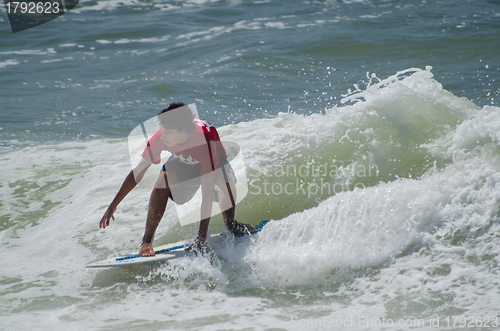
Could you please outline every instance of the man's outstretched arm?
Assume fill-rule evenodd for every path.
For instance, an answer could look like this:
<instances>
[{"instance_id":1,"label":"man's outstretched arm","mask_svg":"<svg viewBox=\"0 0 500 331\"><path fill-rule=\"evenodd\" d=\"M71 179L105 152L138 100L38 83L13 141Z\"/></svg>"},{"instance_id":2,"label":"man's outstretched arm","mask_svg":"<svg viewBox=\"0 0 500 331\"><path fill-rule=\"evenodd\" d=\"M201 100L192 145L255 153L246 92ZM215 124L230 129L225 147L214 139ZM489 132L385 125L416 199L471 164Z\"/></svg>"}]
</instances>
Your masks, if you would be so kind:
<instances>
[{"instance_id":1,"label":"man's outstretched arm","mask_svg":"<svg viewBox=\"0 0 500 331\"><path fill-rule=\"evenodd\" d=\"M139 161L139 164L132 170L130 172L125 179L121 187L113 200L109 206L101 219L99 223L99 228L105 229L110 223L111 219L115 220L114 215L113 215L116 209L119 204L127 195L142 179L149 166Z\"/></svg>"}]
</instances>

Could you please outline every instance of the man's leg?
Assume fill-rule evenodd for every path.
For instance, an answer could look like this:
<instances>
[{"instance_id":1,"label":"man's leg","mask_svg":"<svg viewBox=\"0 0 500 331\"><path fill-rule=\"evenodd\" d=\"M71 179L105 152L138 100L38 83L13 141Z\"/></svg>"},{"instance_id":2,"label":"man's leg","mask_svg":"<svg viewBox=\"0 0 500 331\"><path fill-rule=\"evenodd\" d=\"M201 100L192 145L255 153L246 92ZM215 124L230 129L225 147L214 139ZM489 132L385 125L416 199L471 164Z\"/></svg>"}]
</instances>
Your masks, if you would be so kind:
<instances>
[{"instance_id":1,"label":"man's leg","mask_svg":"<svg viewBox=\"0 0 500 331\"><path fill-rule=\"evenodd\" d=\"M231 233L241 233L248 232L252 233L256 231L253 226L247 224L243 224L238 222L234 219L235 210L236 194L235 179L231 171L226 171L222 166L222 176L220 173L215 177L216 184L219 188L221 192L219 194L219 206L222 212L225 224Z\"/></svg>"},{"instance_id":2,"label":"man's leg","mask_svg":"<svg viewBox=\"0 0 500 331\"><path fill-rule=\"evenodd\" d=\"M159 176L150 197L145 231L141 247L139 253L142 256L154 256L155 254L151 244L152 241L157 228L164 214L170 193L170 190L167 179L167 174L164 170Z\"/></svg>"}]
</instances>

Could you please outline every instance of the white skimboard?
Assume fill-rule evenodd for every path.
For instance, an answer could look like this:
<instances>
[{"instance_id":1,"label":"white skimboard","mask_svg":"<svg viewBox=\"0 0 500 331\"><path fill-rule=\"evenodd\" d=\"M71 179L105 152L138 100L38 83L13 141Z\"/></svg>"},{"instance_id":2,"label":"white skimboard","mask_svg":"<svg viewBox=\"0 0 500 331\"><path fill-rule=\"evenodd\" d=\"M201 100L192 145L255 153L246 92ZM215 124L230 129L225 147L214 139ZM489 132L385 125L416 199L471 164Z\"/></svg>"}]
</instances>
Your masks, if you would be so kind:
<instances>
[{"instance_id":1,"label":"white skimboard","mask_svg":"<svg viewBox=\"0 0 500 331\"><path fill-rule=\"evenodd\" d=\"M181 257L191 254L193 252L184 250L191 245L191 241L182 241L173 243L157 247L155 251L155 256L147 257L142 257L138 254L134 253L122 256L109 258L108 259L95 262L86 265L87 268L121 267L122 266L135 265L168 260ZM211 235L208 243L213 247L224 240L225 236L232 235L227 231L219 234ZM259 225L255 226L256 232L250 235L255 235L261 231L264 225L268 224L268 221L262 221ZM249 234L244 234L240 235L235 235L235 241L240 241L249 236Z\"/></svg>"}]
</instances>

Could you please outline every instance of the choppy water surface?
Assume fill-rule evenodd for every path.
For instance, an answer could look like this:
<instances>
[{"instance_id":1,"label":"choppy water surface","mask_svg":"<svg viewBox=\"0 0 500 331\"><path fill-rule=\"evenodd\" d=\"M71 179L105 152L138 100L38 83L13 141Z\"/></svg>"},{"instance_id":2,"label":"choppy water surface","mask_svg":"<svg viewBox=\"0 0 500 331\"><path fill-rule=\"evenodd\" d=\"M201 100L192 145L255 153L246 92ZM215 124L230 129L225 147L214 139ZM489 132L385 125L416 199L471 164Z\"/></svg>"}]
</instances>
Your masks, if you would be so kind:
<instances>
[{"instance_id":1,"label":"choppy water surface","mask_svg":"<svg viewBox=\"0 0 500 331\"><path fill-rule=\"evenodd\" d=\"M499 29L500 7L493 1L462 2L332 1L253 2L245 1L82 1L73 11L47 24L13 35L4 10L0 18L0 144L0 236L3 248L0 263L0 329L11 330L250 330L329 329L342 319L341 329L434 329L439 316L439 329L460 329L464 318L471 329L496 329L499 297L498 279L500 244L500 188ZM156 169L121 203L111 227L100 231L97 223L130 169L127 136L133 128L154 116L167 103L180 100L197 104L199 115L216 125L222 138L239 144L245 159L249 192L237 208L237 218L256 225L261 219L272 219L258 238L217 248L212 258L187 257L164 264L103 270L84 269L85 263L136 250L143 232L147 204ZM158 244L194 237L196 225L180 227L173 205L169 205L156 237ZM223 229L220 216L210 224L213 234Z\"/></svg>"}]
</instances>

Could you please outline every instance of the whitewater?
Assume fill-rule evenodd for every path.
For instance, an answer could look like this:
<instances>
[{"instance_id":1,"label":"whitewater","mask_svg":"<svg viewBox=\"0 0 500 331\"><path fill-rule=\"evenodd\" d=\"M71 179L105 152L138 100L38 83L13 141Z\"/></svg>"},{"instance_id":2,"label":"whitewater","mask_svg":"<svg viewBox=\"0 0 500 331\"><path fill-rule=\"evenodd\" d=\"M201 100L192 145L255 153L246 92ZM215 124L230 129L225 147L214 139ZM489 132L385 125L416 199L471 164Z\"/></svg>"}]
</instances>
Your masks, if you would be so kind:
<instances>
[{"instance_id":1,"label":"whitewater","mask_svg":"<svg viewBox=\"0 0 500 331\"><path fill-rule=\"evenodd\" d=\"M445 90L434 76L431 67L406 69L384 79L368 72L363 84L343 94L342 104L311 115L282 112L276 116L221 126L219 132L224 139L238 143L245 158L250 190L236 210L237 218L256 224L263 219L271 220L258 237L242 245L228 244L215 250L215 258L187 257L164 264L95 271L83 268L89 262L136 250L143 232L148 197L157 172L150 171L144 181L121 203L112 226L104 231L98 229L98 221L130 167L127 138L66 142L3 149L1 162L1 234L0 287L3 330L70 330L183 329L202 330L225 329L324 329L340 325L345 329L434 329L437 318L441 328L454 321L456 330L463 321L475 328L498 325L498 280L500 244L500 109L494 105L478 106ZM157 233L157 245L195 236L196 224L181 227L171 203ZM213 219L210 229L213 233L222 229L221 218ZM283 188L289 184L303 189L290 193ZM336 171L313 171L314 165ZM337 185L340 189L333 193L326 190Z\"/></svg>"}]
</instances>

